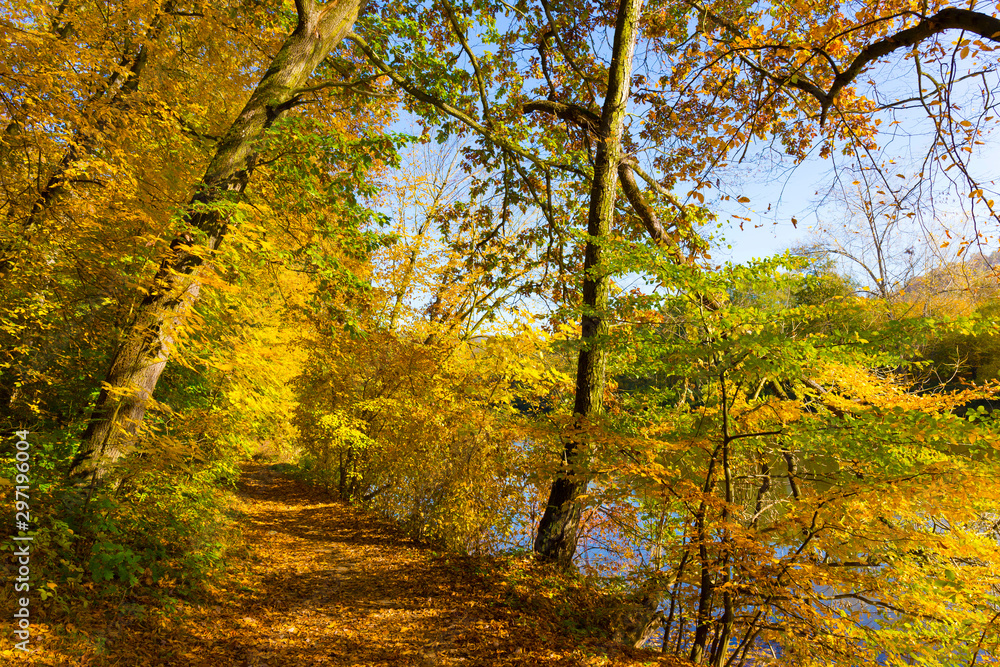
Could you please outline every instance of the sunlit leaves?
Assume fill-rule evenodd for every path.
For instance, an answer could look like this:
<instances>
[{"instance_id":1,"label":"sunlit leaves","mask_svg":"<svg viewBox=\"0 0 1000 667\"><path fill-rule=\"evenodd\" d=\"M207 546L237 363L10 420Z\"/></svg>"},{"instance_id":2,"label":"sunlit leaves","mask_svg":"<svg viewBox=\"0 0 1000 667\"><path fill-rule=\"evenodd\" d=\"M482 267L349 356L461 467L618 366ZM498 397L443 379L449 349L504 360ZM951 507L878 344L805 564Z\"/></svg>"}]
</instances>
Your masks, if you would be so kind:
<instances>
[{"instance_id":1,"label":"sunlit leaves","mask_svg":"<svg viewBox=\"0 0 1000 667\"><path fill-rule=\"evenodd\" d=\"M714 645L713 655L729 656L740 640L755 637L748 654L769 655L768 640L788 655L838 662L840 655L872 655L915 656L914 646L928 662L965 650L987 628L995 601L995 518L1000 489L996 485L995 421L966 408L993 396L996 388L924 389L908 356L933 336L970 326L960 320L883 320L870 312L877 303L833 291L821 299L820 281L798 260L781 259L711 272L654 263L652 272L660 284L670 286L651 295L622 295L621 323L610 336L619 385L605 425L587 438L595 444L593 504L602 514L592 531L606 567L621 568L623 559L654 581L665 573L673 584L656 588L663 609L683 610L688 619L700 609L717 629L723 627L726 604L735 609L732 647ZM696 629L675 621L668 631L677 646L690 647ZM710 589L709 607L700 594Z\"/></svg>"}]
</instances>

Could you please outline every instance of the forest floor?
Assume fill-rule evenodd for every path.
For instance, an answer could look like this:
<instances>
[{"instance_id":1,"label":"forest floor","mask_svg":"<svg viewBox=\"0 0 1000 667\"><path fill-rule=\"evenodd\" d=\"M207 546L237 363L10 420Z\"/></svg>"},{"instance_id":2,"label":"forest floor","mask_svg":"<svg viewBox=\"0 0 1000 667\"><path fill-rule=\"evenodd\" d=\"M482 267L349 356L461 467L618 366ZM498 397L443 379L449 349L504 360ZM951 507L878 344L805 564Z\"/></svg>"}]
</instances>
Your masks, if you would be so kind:
<instances>
[{"instance_id":1,"label":"forest floor","mask_svg":"<svg viewBox=\"0 0 1000 667\"><path fill-rule=\"evenodd\" d=\"M74 621L51 625L32 641L33 655L3 650L3 656L21 655L20 664L137 667L146 665L266 667L327 665L424 667L458 665L522 666L549 665L684 665L689 663L575 632L559 611L558 596L531 582L531 565L517 585L497 569L495 561L438 553L405 537L391 525L330 499L324 491L303 485L263 465L246 466L234 500L245 540L244 561L230 564L230 576L208 588L198 601L179 602L173 609L130 616L117 610L110 622L94 608Z\"/></svg>"}]
</instances>

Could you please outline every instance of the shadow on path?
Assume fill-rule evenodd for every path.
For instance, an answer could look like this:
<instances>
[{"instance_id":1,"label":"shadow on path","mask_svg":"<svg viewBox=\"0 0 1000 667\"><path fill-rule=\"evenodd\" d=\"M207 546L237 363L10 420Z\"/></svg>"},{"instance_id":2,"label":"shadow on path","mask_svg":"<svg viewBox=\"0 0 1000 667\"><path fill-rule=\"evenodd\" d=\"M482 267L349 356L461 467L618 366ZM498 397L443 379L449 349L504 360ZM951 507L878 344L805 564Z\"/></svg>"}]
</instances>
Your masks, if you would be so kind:
<instances>
[{"instance_id":1,"label":"shadow on path","mask_svg":"<svg viewBox=\"0 0 1000 667\"><path fill-rule=\"evenodd\" d=\"M642 653L643 661L627 658L629 652L594 650L595 644L582 645L554 628L555 622L520 612L507 604L507 592L490 588L475 570L476 559L438 554L406 538L390 524L341 503L331 501L325 492L302 485L262 465L247 465L238 488L240 520L251 557L233 565L238 575L216 591L217 600L179 605L175 613L149 619L109 636L101 657L77 660L76 665L209 667L360 666L445 666L626 665L657 664L652 653Z\"/></svg>"}]
</instances>

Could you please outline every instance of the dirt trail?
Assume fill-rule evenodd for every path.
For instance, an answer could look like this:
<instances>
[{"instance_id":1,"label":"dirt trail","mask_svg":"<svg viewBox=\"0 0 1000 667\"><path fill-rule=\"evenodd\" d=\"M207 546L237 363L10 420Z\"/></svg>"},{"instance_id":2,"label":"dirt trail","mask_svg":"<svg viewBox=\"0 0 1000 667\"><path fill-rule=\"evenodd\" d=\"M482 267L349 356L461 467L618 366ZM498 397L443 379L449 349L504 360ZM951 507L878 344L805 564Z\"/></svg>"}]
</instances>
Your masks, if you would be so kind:
<instances>
[{"instance_id":1,"label":"dirt trail","mask_svg":"<svg viewBox=\"0 0 1000 667\"><path fill-rule=\"evenodd\" d=\"M250 587L204 611L207 622L202 628L191 627L194 652L181 651L173 664L269 666L274 665L412 665L502 664L501 653L518 654L518 647L508 646L512 628L477 599L476 594L441 558L403 538L393 527L324 497L324 493L301 485L262 466L246 469L240 488L246 514L243 533L260 560L253 565Z\"/></svg>"},{"instance_id":2,"label":"dirt trail","mask_svg":"<svg viewBox=\"0 0 1000 667\"><path fill-rule=\"evenodd\" d=\"M250 552L249 562L232 564L241 575L215 590L215 602L183 603L172 613L126 623L120 619L100 633L100 650L88 655L65 656L35 664L112 666L269 667L331 665L435 667L453 665L528 666L543 665L626 665L657 664L653 654L619 649L589 641L585 645L555 628L558 621L520 612L508 605L506 593L490 586L474 570L475 560L438 554L405 538L392 526L328 498L324 492L297 483L261 464L246 468L239 486L239 517Z\"/></svg>"}]
</instances>

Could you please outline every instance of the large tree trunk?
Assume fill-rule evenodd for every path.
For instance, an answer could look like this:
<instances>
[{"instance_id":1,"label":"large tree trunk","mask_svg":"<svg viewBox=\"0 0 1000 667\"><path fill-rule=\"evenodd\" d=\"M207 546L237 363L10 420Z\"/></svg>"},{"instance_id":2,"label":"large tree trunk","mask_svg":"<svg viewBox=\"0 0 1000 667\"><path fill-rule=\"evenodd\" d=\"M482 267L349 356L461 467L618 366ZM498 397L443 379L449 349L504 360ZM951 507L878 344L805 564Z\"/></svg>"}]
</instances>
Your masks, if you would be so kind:
<instances>
[{"instance_id":1,"label":"large tree trunk","mask_svg":"<svg viewBox=\"0 0 1000 667\"><path fill-rule=\"evenodd\" d=\"M293 33L287 38L242 111L223 138L185 214L188 230L174 239L156 275L153 288L143 302L112 363L70 473L78 485L95 484L105 477L113 464L130 450L152 392L167 362L179 328L184 323L201 290L201 265L223 240L227 230L226 207L245 190L254 169L258 141L266 129L290 107L316 67L354 25L361 0L334 0L320 6L311 0L296 0L299 22Z\"/></svg>"},{"instance_id":2,"label":"large tree trunk","mask_svg":"<svg viewBox=\"0 0 1000 667\"><path fill-rule=\"evenodd\" d=\"M585 433L588 425L601 415L606 381L606 355L604 338L608 331L605 312L607 308L610 282L603 247L609 236L617 189L618 167L622 158L621 141L630 89L630 79L642 0L621 0L617 17L607 96L603 107L598 137L588 219L588 239L585 250L582 329L582 348L579 354L574 411L580 431ZM576 550L581 508L577 500L589 482L584 471L588 450L586 437L567 439L563 454L562 469L552 485L547 506L540 523L534 549L538 557L569 567Z\"/></svg>"}]
</instances>

